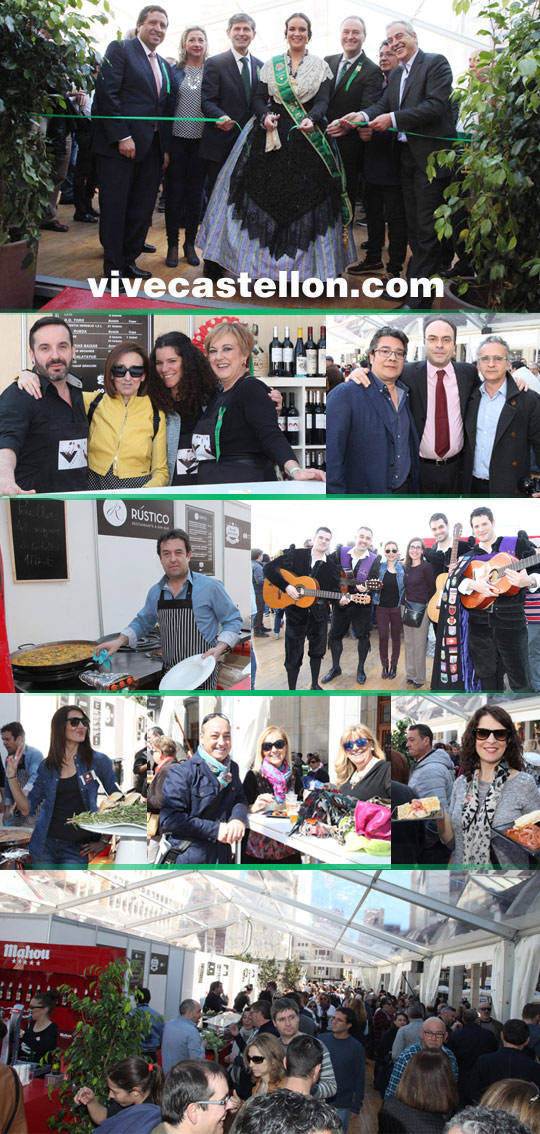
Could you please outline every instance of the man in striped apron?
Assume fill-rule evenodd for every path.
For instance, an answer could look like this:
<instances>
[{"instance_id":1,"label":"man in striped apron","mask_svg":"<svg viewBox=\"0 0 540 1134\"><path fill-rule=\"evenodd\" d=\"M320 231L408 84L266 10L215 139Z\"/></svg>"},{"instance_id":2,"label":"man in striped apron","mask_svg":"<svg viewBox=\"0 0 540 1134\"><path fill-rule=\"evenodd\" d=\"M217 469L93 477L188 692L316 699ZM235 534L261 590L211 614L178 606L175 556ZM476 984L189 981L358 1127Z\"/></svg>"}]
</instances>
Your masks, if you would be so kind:
<instances>
[{"instance_id":1,"label":"man in striped apron","mask_svg":"<svg viewBox=\"0 0 540 1134\"><path fill-rule=\"evenodd\" d=\"M150 588L144 606L123 632L106 644L109 656L125 645L135 646L136 640L153 630L157 622L159 626L164 673L180 661L195 654L212 655L216 658L216 667L210 677L198 688L204 690L215 689L217 685L217 663L221 655L237 643L242 625L242 616L226 591L221 581L190 570L191 548L189 537L183 529L172 529L160 536L157 542L157 551L165 573L159 581Z\"/></svg>"}]
</instances>

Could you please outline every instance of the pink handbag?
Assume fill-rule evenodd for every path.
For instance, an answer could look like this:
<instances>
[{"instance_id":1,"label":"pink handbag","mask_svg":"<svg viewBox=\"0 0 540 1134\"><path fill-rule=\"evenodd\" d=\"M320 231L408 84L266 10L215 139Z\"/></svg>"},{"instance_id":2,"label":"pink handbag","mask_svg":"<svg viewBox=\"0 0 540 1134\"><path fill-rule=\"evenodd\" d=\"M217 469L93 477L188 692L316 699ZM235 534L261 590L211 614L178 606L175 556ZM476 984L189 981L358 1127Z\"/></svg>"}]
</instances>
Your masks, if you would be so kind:
<instances>
[{"instance_id":1,"label":"pink handbag","mask_svg":"<svg viewBox=\"0 0 540 1134\"><path fill-rule=\"evenodd\" d=\"M355 825L356 833L371 839L390 839L391 833L391 808L378 803L367 801L358 801L355 810Z\"/></svg>"}]
</instances>

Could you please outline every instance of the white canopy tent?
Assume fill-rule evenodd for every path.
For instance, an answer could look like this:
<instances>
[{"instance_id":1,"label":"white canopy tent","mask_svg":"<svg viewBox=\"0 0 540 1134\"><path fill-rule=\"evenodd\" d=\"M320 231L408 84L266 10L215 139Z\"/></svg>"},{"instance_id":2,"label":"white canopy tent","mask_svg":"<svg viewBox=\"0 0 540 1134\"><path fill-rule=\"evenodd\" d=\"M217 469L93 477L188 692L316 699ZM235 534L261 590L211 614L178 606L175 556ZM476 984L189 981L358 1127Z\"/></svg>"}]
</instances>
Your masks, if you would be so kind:
<instances>
[{"instance_id":1,"label":"white canopy tent","mask_svg":"<svg viewBox=\"0 0 540 1134\"><path fill-rule=\"evenodd\" d=\"M209 949L219 932L220 951L230 957L249 952L258 959L308 956L311 946L324 950L329 961L368 988L416 989L426 1004L435 996L443 969L448 974L451 1001L463 993L465 969L471 974L467 994L474 1004L489 966L494 1013L500 1019L521 1015L522 1005L535 997L540 967L540 877L536 872L367 870L226 869L106 870L4 873L0 884L0 911L7 915L24 915L28 921L46 914L128 932L131 938L146 937L185 949Z\"/></svg>"}]
</instances>

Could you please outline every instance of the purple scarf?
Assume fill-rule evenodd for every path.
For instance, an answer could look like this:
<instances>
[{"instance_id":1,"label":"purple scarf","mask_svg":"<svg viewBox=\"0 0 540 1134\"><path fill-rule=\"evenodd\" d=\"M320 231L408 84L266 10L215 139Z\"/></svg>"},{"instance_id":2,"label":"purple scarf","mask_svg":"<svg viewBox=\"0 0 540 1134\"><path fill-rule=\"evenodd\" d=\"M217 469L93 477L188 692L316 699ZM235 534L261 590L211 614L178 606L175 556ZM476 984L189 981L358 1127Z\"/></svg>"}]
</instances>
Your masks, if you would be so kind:
<instances>
[{"instance_id":1,"label":"purple scarf","mask_svg":"<svg viewBox=\"0 0 540 1134\"><path fill-rule=\"evenodd\" d=\"M286 796L288 783L291 777L291 771L287 764L285 764L286 771L284 772L279 768L274 767L265 757L261 765L261 774L271 783L276 801L283 802Z\"/></svg>"}]
</instances>

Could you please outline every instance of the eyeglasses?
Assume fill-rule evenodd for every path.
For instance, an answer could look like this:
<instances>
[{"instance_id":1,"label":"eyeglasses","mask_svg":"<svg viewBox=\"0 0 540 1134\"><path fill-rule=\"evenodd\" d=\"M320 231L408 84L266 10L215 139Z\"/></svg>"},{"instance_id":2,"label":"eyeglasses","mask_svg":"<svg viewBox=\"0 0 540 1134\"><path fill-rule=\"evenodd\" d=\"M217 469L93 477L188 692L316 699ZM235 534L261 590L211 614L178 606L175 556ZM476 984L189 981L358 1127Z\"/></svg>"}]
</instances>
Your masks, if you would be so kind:
<instances>
[{"instance_id":1,"label":"eyeglasses","mask_svg":"<svg viewBox=\"0 0 540 1134\"><path fill-rule=\"evenodd\" d=\"M343 742L343 747L345 751L351 751L355 748L359 749L363 749L367 746L369 742L366 738L357 738L350 741Z\"/></svg>"},{"instance_id":2,"label":"eyeglasses","mask_svg":"<svg viewBox=\"0 0 540 1134\"><path fill-rule=\"evenodd\" d=\"M388 348L377 348L372 352L375 354L381 354L382 358L386 358L395 357L396 359L403 360L406 356L406 351L402 350L392 350Z\"/></svg>"},{"instance_id":3,"label":"eyeglasses","mask_svg":"<svg viewBox=\"0 0 540 1134\"><path fill-rule=\"evenodd\" d=\"M142 365L134 365L129 368L121 364L112 366L111 371L113 377L123 378L128 374L134 378L141 378L145 373L145 367Z\"/></svg>"},{"instance_id":4,"label":"eyeglasses","mask_svg":"<svg viewBox=\"0 0 540 1134\"><path fill-rule=\"evenodd\" d=\"M262 751L267 752L274 748L281 750L287 746L287 742L283 739L279 739L272 742L263 742L261 746L262 747Z\"/></svg>"},{"instance_id":5,"label":"eyeglasses","mask_svg":"<svg viewBox=\"0 0 540 1134\"><path fill-rule=\"evenodd\" d=\"M215 1105L223 1107L227 1106L230 1100L230 1096L228 1094L226 1097L220 1100L195 1100L194 1105L204 1106Z\"/></svg>"},{"instance_id":6,"label":"eyeglasses","mask_svg":"<svg viewBox=\"0 0 540 1134\"><path fill-rule=\"evenodd\" d=\"M500 355L495 355L491 356L479 356L477 360L478 362L483 364L487 364L491 361L496 362L500 362L507 361L507 357Z\"/></svg>"},{"instance_id":7,"label":"eyeglasses","mask_svg":"<svg viewBox=\"0 0 540 1134\"><path fill-rule=\"evenodd\" d=\"M386 548L385 550L385 554L397 554L398 550L396 546L395 548Z\"/></svg>"},{"instance_id":8,"label":"eyeglasses","mask_svg":"<svg viewBox=\"0 0 540 1134\"><path fill-rule=\"evenodd\" d=\"M66 719L66 723L70 724L72 728L83 727L88 730L89 724L84 718L80 717L75 718L71 717Z\"/></svg>"},{"instance_id":9,"label":"eyeglasses","mask_svg":"<svg viewBox=\"0 0 540 1134\"><path fill-rule=\"evenodd\" d=\"M251 1056L247 1055L247 1061L254 1064L258 1065L262 1064L265 1060L265 1056Z\"/></svg>"},{"instance_id":10,"label":"eyeglasses","mask_svg":"<svg viewBox=\"0 0 540 1134\"><path fill-rule=\"evenodd\" d=\"M443 1040L444 1038L444 1033L438 1032L429 1031L424 1028L422 1033L426 1036Z\"/></svg>"},{"instance_id":11,"label":"eyeglasses","mask_svg":"<svg viewBox=\"0 0 540 1134\"><path fill-rule=\"evenodd\" d=\"M409 546L409 550L417 550L422 551L423 549L421 544L410 544Z\"/></svg>"},{"instance_id":12,"label":"eyeglasses","mask_svg":"<svg viewBox=\"0 0 540 1134\"><path fill-rule=\"evenodd\" d=\"M492 735L498 741L507 740L509 735L507 730L503 728L497 729L491 729L479 727L472 731L477 740L487 740Z\"/></svg>"}]
</instances>

